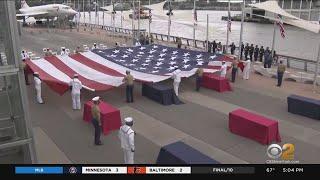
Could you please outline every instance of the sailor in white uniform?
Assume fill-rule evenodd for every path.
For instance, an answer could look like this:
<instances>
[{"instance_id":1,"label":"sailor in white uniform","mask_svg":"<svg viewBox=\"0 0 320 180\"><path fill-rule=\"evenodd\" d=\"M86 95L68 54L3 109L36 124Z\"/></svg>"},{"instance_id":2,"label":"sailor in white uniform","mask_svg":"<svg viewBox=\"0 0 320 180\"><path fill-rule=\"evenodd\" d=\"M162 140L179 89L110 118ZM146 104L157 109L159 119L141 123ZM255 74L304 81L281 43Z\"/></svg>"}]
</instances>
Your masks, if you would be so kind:
<instances>
[{"instance_id":1,"label":"sailor in white uniform","mask_svg":"<svg viewBox=\"0 0 320 180\"><path fill-rule=\"evenodd\" d=\"M220 69L220 77L221 77L225 78L226 76L227 70L227 66L225 60L224 62L223 60L222 65Z\"/></svg>"},{"instance_id":2,"label":"sailor in white uniform","mask_svg":"<svg viewBox=\"0 0 320 180\"><path fill-rule=\"evenodd\" d=\"M60 55L63 56L64 55L68 55L68 52L67 52L65 47L61 47L61 51Z\"/></svg>"},{"instance_id":3,"label":"sailor in white uniform","mask_svg":"<svg viewBox=\"0 0 320 180\"><path fill-rule=\"evenodd\" d=\"M97 45L98 44L94 43L91 49L93 49L91 50L97 49Z\"/></svg>"},{"instance_id":4,"label":"sailor in white uniform","mask_svg":"<svg viewBox=\"0 0 320 180\"><path fill-rule=\"evenodd\" d=\"M247 60L242 63L244 63L243 78L243 79L248 80L249 79L250 69L251 63L250 59L247 59Z\"/></svg>"},{"instance_id":5,"label":"sailor in white uniform","mask_svg":"<svg viewBox=\"0 0 320 180\"><path fill-rule=\"evenodd\" d=\"M123 120L125 120L125 124L124 125L120 127L119 133L119 137L121 142L121 147L123 150L124 154L124 158L125 164L134 164L134 153L135 149L134 140L135 133L132 129L131 127L133 126L133 119L132 117L128 117Z\"/></svg>"},{"instance_id":6,"label":"sailor in white uniform","mask_svg":"<svg viewBox=\"0 0 320 180\"><path fill-rule=\"evenodd\" d=\"M21 55L23 61L28 59L29 57L28 53L24 50L22 50Z\"/></svg>"},{"instance_id":7,"label":"sailor in white uniform","mask_svg":"<svg viewBox=\"0 0 320 180\"><path fill-rule=\"evenodd\" d=\"M76 110L80 110L81 108L80 96L80 92L82 88L82 84L80 80L78 78L78 74L75 74L73 79L69 82L69 86L71 87L72 105L73 109Z\"/></svg>"},{"instance_id":8,"label":"sailor in white uniform","mask_svg":"<svg viewBox=\"0 0 320 180\"><path fill-rule=\"evenodd\" d=\"M173 73L172 76L173 81L173 85L176 96L178 96L180 81L181 83L181 74L180 76L181 70L177 68L176 69Z\"/></svg>"},{"instance_id":9,"label":"sailor in white uniform","mask_svg":"<svg viewBox=\"0 0 320 180\"><path fill-rule=\"evenodd\" d=\"M44 103L41 96L41 79L39 78L39 74L38 72L34 72L34 81L36 93L36 99L39 104L44 104Z\"/></svg>"}]
</instances>

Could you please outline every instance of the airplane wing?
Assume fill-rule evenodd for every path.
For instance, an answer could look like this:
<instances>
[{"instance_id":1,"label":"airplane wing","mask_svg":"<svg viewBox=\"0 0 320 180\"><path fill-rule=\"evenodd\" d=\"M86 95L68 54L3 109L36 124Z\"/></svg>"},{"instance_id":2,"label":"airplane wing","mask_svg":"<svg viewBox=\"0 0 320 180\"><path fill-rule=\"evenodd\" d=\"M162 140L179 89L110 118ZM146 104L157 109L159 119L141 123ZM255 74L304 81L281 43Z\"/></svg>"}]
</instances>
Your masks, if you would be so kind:
<instances>
[{"instance_id":1,"label":"airplane wing","mask_svg":"<svg viewBox=\"0 0 320 180\"><path fill-rule=\"evenodd\" d=\"M33 12L35 13L30 13L20 14L16 14L17 17L30 16L34 16L45 15L49 13L47 12Z\"/></svg>"}]
</instances>

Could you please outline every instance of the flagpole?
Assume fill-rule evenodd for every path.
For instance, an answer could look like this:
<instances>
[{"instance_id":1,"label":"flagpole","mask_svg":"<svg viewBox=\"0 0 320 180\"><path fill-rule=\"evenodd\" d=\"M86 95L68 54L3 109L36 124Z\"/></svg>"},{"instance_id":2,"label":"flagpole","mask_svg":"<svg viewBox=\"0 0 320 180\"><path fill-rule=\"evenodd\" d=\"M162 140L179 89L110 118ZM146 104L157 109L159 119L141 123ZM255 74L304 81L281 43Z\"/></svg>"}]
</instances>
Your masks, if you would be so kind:
<instances>
[{"instance_id":1,"label":"flagpole","mask_svg":"<svg viewBox=\"0 0 320 180\"><path fill-rule=\"evenodd\" d=\"M245 2L245 0L243 0L242 9L241 18L241 22L240 35L239 48L238 59L242 58L241 57L241 49L243 38L243 30L244 16Z\"/></svg>"},{"instance_id":2,"label":"flagpole","mask_svg":"<svg viewBox=\"0 0 320 180\"><path fill-rule=\"evenodd\" d=\"M207 21L206 34L206 51L208 51L208 47L209 43L208 42L209 28L209 16L207 13Z\"/></svg>"},{"instance_id":3,"label":"flagpole","mask_svg":"<svg viewBox=\"0 0 320 180\"><path fill-rule=\"evenodd\" d=\"M196 28L195 30L196 22L196 18L195 20L196 16L196 0L194 0L194 9L193 7L194 13L193 15L194 17L193 32L193 41L194 47L196 47L195 34L195 32Z\"/></svg>"},{"instance_id":4,"label":"flagpole","mask_svg":"<svg viewBox=\"0 0 320 180\"><path fill-rule=\"evenodd\" d=\"M230 24L229 25L230 22L228 21L231 21L230 16L230 0L228 0L228 15L227 30L227 35L226 46L225 51L226 49L226 53L228 53L228 49L229 37L229 30L230 26L229 28Z\"/></svg>"},{"instance_id":5,"label":"flagpole","mask_svg":"<svg viewBox=\"0 0 320 180\"><path fill-rule=\"evenodd\" d=\"M149 35L149 39L151 35L151 21L150 20L153 20L150 18L152 18L151 14L151 11L153 10L149 9ZM151 3L151 0L149 0L149 8L150 8ZM150 17L150 16L151 16L151 17Z\"/></svg>"},{"instance_id":6,"label":"flagpole","mask_svg":"<svg viewBox=\"0 0 320 180\"><path fill-rule=\"evenodd\" d=\"M86 31L86 25L85 27L86 19L85 13L86 15L85 9L85 5L84 0L83 1L83 12L84 16L83 17L84 27L84 31Z\"/></svg>"},{"instance_id":7,"label":"flagpole","mask_svg":"<svg viewBox=\"0 0 320 180\"><path fill-rule=\"evenodd\" d=\"M110 28L113 27L113 11L111 11L110 14ZM110 0L110 6L112 6L112 0ZM113 34L113 29L112 31L112 36Z\"/></svg>"},{"instance_id":8,"label":"flagpole","mask_svg":"<svg viewBox=\"0 0 320 180\"><path fill-rule=\"evenodd\" d=\"M122 0L120 1L121 5L121 28L123 28L123 4Z\"/></svg>"},{"instance_id":9,"label":"flagpole","mask_svg":"<svg viewBox=\"0 0 320 180\"><path fill-rule=\"evenodd\" d=\"M91 3L89 0L89 20L90 18L89 22L90 26L90 30L93 31L92 25L91 12Z\"/></svg>"},{"instance_id":10,"label":"flagpole","mask_svg":"<svg viewBox=\"0 0 320 180\"><path fill-rule=\"evenodd\" d=\"M170 33L171 19L171 0L167 1L169 2L169 9L168 24L168 36L167 41L170 41Z\"/></svg>"},{"instance_id":11,"label":"flagpole","mask_svg":"<svg viewBox=\"0 0 320 180\"><path fill-rule=\"evenodd\" d=\"M105 10L103 8L103 29L105 25ZM102 1L102 5L104 8L104 2L105 0Z\"/></svg>"},{"instance_id":12,"label":"flagpole","mask_svg":"<svg viewBox=\"0 0 320 180\"><path fill-rule=\"evenodd\" d=\"M277 23L275 19L274 24L273 34L272 47L272 52L271 50L272 54L272 58L274 54L274 52L275 41L276 33L276 23Z\"/></svg>"},{"instance_id":13,"label":"flagpole","mask_svg":"<svg viewBox=\"0 0 320 180\"><path fill-rule=\"evenodd\" d=\"M79 32L80 24L80 0L77 1L77 5L78 9L77 7L78 11L77 24L77 32Z\"/></svg>"},{"instance_id":14,"label":"flagpole","mask_svg":"<svg viewBox=\"0 0 320 180\"><path fill-rule=\"evenodd\" d=\"M138 10L138 39L140 36L140 9L141 11L140 6L140 0L138 2L138 7L139 5Z\"/></svg>"},{"instance_id":15,"label":"flagpole","mask_svg":"<svg viewBox=\"0 0 320 180\"><path fill-rule=\"evenodd\" d=\"M116 13L114 9L114 5L113 1L111 1L112 3L112 20L113 32L113 36L115 36L115 13Z\"/></svg>"},{"instance_id":16,"label":"flagpole","mask_svg":"<svg viewBox=\"0 0 320 180\"><path fill-rule=\"evenodd\" d=\"M135 38L134 25L135 11L134 0L132 0L132 32L133 44L135 42Z\"/></svg>"},{"instance_id":17,"label":"flagpole","mask_svg":"<svg viewBox=\"0 0 320 180\"><path fill-rule=\"evenodd\" d=\"M98 5L98 1L96 0L95 8L96 12L96 19L98 19L98 27L99 25L99 21L100 23L99 18Z\"/></svg>"},{"instance_id":18,"label":"flagpole","mask_svg":"<svg viewBox=\"0 0 320 180\"><path fill-rule=\"evenodd\" d=\"M320 44L319 42L318 52L316 65L315 70L314 78L313 87L313 91L316 92L316 85L319 68L320 56Z\"/></svg>"}]
</instances>

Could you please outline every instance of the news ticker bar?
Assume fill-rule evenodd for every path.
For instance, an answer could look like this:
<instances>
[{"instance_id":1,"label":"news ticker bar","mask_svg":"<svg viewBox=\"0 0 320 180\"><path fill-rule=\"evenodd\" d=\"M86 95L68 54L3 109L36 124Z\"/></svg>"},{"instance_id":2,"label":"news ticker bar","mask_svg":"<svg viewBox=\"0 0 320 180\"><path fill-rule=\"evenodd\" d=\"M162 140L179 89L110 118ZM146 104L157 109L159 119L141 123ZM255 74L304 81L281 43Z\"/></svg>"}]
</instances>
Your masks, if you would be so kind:
<instances>
[{"instance_id":1,"label":"news ticker bar","mask_svg":"<svg viewBox=\"0 0 320 180\"><path fill-rule=\"evenodd\" d=\"M226 175L230 174L251 175L275 175L282 174L280 175L291 174L301 174L306 175L310 174L319 173L320 164L315 165L315 164L310 165L302 164L280 164L240 165L223 165L220 164L216 165L198 165L182 166L170 165L166 166L162 165L130 165L126 166L114 165L103 165L99 166L95 165L90 166L86 165L30 165L0 166L0 170L1 174L5 173L12 174L29 174L33 175L46 174L115 174L123 175L128 174L205 174Z\"/></svg>"},{"instance_id":2,"label":"news ticker bar","mask_svg":"<svg viewBox=\"0 0 320 180\"><path fill-rule=\"evenodd\" d=\"M34 167L17 166L15 169L15 174L255 174L255 167L202 167L180 166L171 166L173 167L167 166L127 166L129 167L121 166L99 166L77 167L64 167L60 166L52 167Z\"/></svg>"}]
</instances>

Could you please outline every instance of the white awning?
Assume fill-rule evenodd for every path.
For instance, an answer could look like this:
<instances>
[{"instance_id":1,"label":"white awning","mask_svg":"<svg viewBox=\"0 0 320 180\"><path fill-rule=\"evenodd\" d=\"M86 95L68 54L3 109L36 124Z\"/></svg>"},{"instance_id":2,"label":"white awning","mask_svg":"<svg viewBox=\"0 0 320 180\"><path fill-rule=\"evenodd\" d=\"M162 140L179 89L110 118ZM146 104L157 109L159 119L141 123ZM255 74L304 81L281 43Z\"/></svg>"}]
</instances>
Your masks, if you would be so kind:
<instances>
[{"instance_id":1,"label":"white awning","mask_svg":"<svg viewBox=\"0 0 320 180\"><path fill-rule=\"evenodd\" d=\"M249 6L258 8L275 14L279 14L283 16L283 21L284 23L292 25L315 33L319 33L320 31L320 25L318 24L312 23L312 22L301 19L287 12L279 6L277 1L273 0L269 0L261 3L251 4L249 4ZM273 17L263 16L263 17L271 20L276 21L275 17Z\"/></svg>"}]
</instances>

